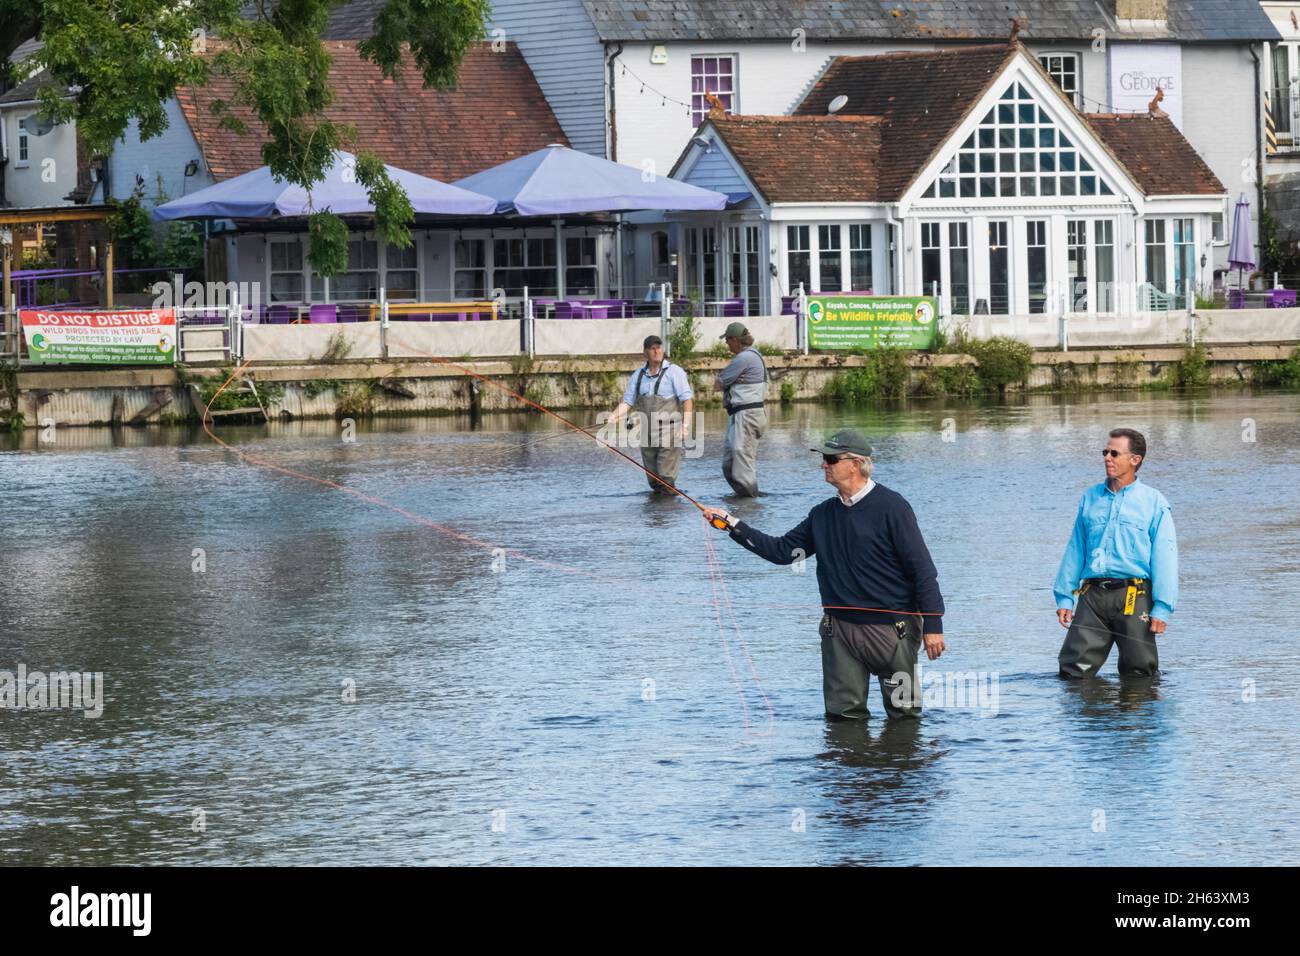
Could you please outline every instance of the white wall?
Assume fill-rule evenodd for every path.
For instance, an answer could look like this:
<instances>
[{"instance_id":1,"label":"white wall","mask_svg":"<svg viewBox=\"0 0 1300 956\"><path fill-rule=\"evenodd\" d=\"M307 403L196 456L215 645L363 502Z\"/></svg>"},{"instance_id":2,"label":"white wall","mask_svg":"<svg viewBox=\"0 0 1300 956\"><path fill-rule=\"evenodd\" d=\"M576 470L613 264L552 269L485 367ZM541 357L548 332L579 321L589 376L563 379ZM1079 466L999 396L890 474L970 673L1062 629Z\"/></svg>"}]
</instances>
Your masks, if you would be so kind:
<instances>
[{"instance_id":1,"label":"white wall","mask_svg":"<svg viewBox=\"0 0 1300 956\"><path fill-rule=\"evenodd\" d=\"M661 322L659 318L643 319L595 319L589 320L539 319L535 321L535 354L546 356L574 356L598 354L642 354L644 338L652 334L660 334Z\"/></svg>"},{"instance_id":2,"label":"white wall","mask_svg":"<svg viewBox=\"0 0 1300 956\"><path fill-rule=\"evenodd\" d=\"M1252 243L1258 244L1259 202L1255 184L1258 129L1262 119L1255 112L1254 66L1247 47L1222 44L1185 45L1182 56L1184 95L1184 135L1227 189L1230 197L1225 210L1224 241L1214 246L1210 268L1226 268L1232 205L1243 191L1251 205Z\"/></svg>"},{"instance_id":3,"label":"white wall","mask_svg":"<svg viewBox=\"0 0 1300 956\"><path fill-rule=\"evenodd\" d=\"M640 167L648 159L659 173L666 175L694 132L686 107L671 101L691 102L691 57L724 54L736 54L736 113L786 115L800 102L833 56L934 48L932 44L809 43L803 53L793 52L790 43L767 41L753 42L728 40L715 43L689 42L667 42L668 63L659 65L650 64L651 43L627 43L617 63L626 63L629 73L616 69L614 86L618 133L617 161ZM647 87L642 94L642 79ZM671 98L663 105L663 96Z\"/></svg>"},{"instance_id":4,"label":"white wall","mask_svg":"<svg viewBox=\"0 0 1300 956\"><path fill-rule=\"evenodd\" d=\"M5 108L2 113L8 162L4 170L5 199L13 207L51 206L67 204L65 198L77 185L77 169L75 125L70 123L57 125L49 133L40 137L28 134L28 159L26 165L19 165L18 121L25 118L30 125L35 120L36 110L34 105Z\"/></svg>"}]
</instances>

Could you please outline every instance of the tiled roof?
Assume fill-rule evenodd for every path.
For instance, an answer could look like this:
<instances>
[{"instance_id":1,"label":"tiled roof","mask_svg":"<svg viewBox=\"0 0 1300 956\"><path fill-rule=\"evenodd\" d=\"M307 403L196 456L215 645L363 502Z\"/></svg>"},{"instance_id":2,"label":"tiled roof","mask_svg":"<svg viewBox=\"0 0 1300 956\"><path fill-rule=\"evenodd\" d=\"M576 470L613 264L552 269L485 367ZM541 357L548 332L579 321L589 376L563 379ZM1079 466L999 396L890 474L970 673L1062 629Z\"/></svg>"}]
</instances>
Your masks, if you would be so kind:
<instances>
[{"instance_id":1,"label":"tiled roof","mask_svg":"<svg viewBox=\"0 0 1300 956\"><path fill-rule=\"evenodd\" d=\"M709 120L767 202L875 202L879 192L877 174L882 120L876 117L841 116L746 116L741 115Z\"/></svg>"},{"instance_id":2,"label":"tiled roof","mask_svg":"<svg viewBox=\"0 0 1300 956\"><path fill-rule=\"evenodd\" d=\"M46 86L58 88L47 69L39 72L0 95L0 106L16 103L30 102L35 100L37 91ZM68 90L64 89L65 95Z\"/></svg>"},{"instance_id":3,"label":"tiled roof","mask_svg":"<svg viewBox=\"0 0 1300 956\"><path fill-rule=\"evenodd\" d=\"M1224 186L1170 119L1142 114L1086 114L1085 118L1101 140L1129 171L1145 195L1219 195L1227 192Z\"/></svg>"},{"instance_id":4,"label":"tiled roof","mask_svg":"<svg viewBox=\"0 0 1300 956\"><path fill-rule=\"evenodd\" d=\"M730 40L790 39L795 28L803 29L808 39L950 39L987 40L1008 38L1012 15L1027 18L1022 38L1088 40L1099 27L1113 39L1126 35L1116 29L1114 0L927 0L735 0L583 0L600 38L609 41ZM1168 24L1161 37L1182 41L1275 40L1280 38L1268 17L1254 0L1169 0Z\"/></svg>"},{"instance_id":5,"label":"tiled roof","mask_svg":"<svg viewBox=\"0 0 1300 956\"><path fill-rule=\"evenodd\" d=\"M836 59L792 117L732 116L709 120L768 202L896 202L958 127L1011 59L1022 54L1022 49L1000 45ZM1222 195L1225 188L1170 119L1143 114L1113 115L1078 114L1090 125L1100 143L1124 166L1145 195ZM835 115L828 115L828 105L842 94L848 101Z\"/></svg>"},{"instance_id":6,"label":"tiled roof","mask_svg":"<svg viewBox=\"0 0 1300 956\"><path fill-rule=\"evenodd\" d=\"M917 53L899 53L836 59L795 111L795 115L826 116L829 104L839 95L846 95L847 103L837 115L877 116L881 118L878 180L881 200L898 200L910 182L978 101L992 80L1020 50L1004 44L997 46L969 47Z\"/></svg>"},{"instance_id":7,"label":"tiled roof","mask_svg":"<svg viewBox=\"0 0 1300 956\"><path fill-rule=\"evenodd\" d=\"M334 60L330 76L336 98L327 112L330 119L356 127L359 147L374 150L386 163L448 183L555 142L568 143L528 66L513 43L495 54L488 43L474 45L465 55L456 88L445 91L423 89L423 76L408 55L397 80L385 80L377 66L358 58L354 41L325 41ZM222 128L210 109L213 100L233 101L232 81L214 75L207 86L179 89L177 99L214 178L224 180L263 165L260 148L263 141L251 113L239 111L251 132L243 136Z\"/></svg>"}]
</instances>

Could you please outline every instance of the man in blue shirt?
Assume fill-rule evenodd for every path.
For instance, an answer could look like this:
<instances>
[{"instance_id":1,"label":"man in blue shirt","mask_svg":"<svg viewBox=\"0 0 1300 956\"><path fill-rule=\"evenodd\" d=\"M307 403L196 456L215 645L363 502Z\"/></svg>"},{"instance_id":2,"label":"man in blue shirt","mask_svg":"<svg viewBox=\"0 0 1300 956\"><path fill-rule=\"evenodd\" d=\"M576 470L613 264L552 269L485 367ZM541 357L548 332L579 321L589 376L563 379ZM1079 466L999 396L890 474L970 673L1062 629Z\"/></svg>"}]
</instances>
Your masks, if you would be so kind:
<instances>
[{"instance_id":1,"label":"man in blue shirt","mask_svg":"<svg viewBox=\"0 0 1300 956\"><path fill-rule=\"evenodd\" d=\"M665 360L662 338L651 334L643 342L645 365L631 376L622 401L610 416L609 422L614 424L634 411L638 415L642 461L646 470L657 477L646 476L653 493L670 493L665 484L675 487L689 432L693 410L693 393L685 370Z\"/></svg>"},{"instance_id":2,"label":"man in blue shirt","mask_svg":"<svg viewBox=\"0 0 1300 956\"><path fill-rule=\"evenodd\" d=\"M1103 451L1107 479L1083 493L1072 534L1058 571L1054 587L1059 623L1069 629L1058 656L1060 677L1080 678L1096 674L1107 660L1112 644L1119 644L1119 671L1122 676L1153 676L1159 673L1156 635L1164 633L1178 595L1177 545L1170 505L1160 493L1136 478L1147 452L1143 434L1121 427L1110 432L1109 443Z\"/></svg>"}]
</instances>

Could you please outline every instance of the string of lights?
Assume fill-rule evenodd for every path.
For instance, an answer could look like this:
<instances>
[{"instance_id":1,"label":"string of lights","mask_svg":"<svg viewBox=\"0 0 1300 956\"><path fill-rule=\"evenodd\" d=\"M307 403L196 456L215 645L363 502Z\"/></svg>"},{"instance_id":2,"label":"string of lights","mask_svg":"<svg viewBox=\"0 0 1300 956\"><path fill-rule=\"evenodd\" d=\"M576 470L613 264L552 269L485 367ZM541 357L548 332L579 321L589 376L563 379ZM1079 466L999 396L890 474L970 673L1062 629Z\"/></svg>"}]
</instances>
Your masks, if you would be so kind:
<instances>
[{"instance_id":1,"label":"string of lights","mask_svg":"<svg viewBox=\"0 0 1300 956\"><path fill-rule=\"evenodd\" d=\"M665 107L670 103L685 109L688 116L692 114L692 104L668 95L655 87L629 68L624 63L620 63L621 75L626 76L631 76L634 81L640 85L638 95L643 95L648 91L654 97L661 98L661 107ZM607 79L606 86L610 85Z\"/></svg>"},{"instance_id":2,"label":"string of lights","mask_svg":"<svg viewBox=\"0 0 1300 956\"><path fill-rule=\"evenodd\" d=\"M639 84L638 95L649 93L652 97L661 99L661 107L666 107L670 104L685 110L688 116L692 114L694 108L692 104L665 93L657 88L623 63L619 63L621 76L630 76L635 84ZM1147 111L1143 109L1121 108L1107 102L1086 95L1078 91L1075 95L1084 105L1085 112L1089 106L1098 108L1092 112L1103 112L1115 114L1139 114ZM607 79L604 84L612 90L612 85Z\"/></svg>"},{"instance_id":3,"label":"string of lights","mask_svg":"<svg viewBox=\"0 0 1300 956\"><path fill-rule=\"evenodd\" d=\"M1146 109L1129 109L1116 107L1112 104L1086 96L1082 93L1078 93L1079 98L1084 102L1085 106L1091 104L1103 108L1104 112L1116 114L1132 114L1145 113Z\"/></svg>"}]
</instances>

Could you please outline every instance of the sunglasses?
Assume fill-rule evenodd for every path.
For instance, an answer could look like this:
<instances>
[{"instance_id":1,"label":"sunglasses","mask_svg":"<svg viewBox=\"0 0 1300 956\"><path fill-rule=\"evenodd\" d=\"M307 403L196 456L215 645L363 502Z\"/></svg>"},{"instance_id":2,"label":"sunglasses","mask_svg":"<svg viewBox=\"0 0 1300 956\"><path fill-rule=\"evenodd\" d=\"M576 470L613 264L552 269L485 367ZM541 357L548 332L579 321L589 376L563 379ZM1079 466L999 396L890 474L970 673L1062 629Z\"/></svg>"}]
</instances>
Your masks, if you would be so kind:
<instances>
[{"instance_id":1,"label":"sunglasses","mask_svg":"<svg viewBox=\"0 0 1300 956\"><path fill-rule=\"evenodd\" d=\"M1123 453L1117 450L1107 448L1102 450L1103 457L1119 458L1121 454L1126 454L1128 453Z\"/></svg>"},{"instance_id":2,"label":"sunglasses","mask_svg":"<svg viewBox=\"0 0 1300 956\"><path fill-rule=\"evenodd\" d=\"M844 460L850 460L845 456L835 455L823 453L822 456L824 463L828 465L833 465Z\"/></svg>"}]
</instances>

